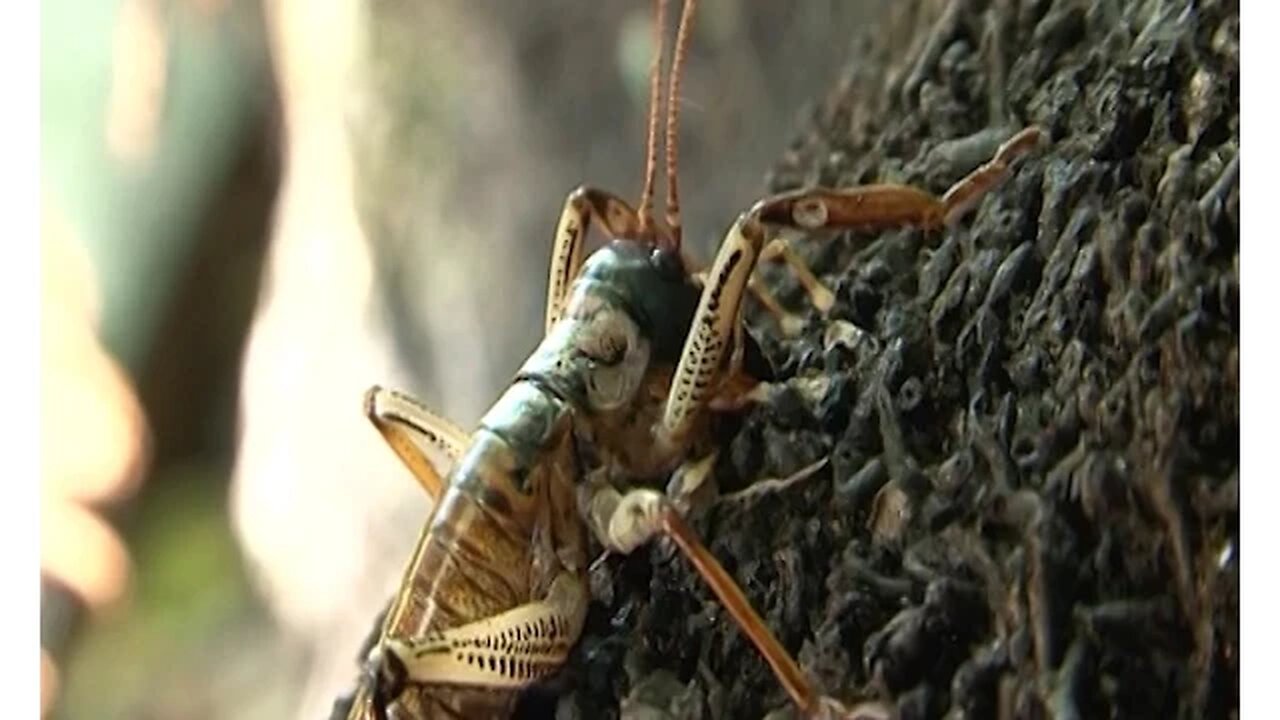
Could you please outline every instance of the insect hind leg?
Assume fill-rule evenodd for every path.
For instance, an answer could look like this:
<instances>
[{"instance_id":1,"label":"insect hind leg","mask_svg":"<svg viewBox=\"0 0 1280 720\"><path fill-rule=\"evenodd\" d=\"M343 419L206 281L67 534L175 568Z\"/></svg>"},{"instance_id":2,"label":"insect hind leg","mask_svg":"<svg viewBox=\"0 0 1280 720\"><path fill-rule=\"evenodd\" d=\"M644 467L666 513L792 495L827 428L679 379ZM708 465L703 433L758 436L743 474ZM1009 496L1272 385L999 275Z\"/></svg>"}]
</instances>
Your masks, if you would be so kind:
<instances>
[{"instance_id":1,"label":"insect hind leg","mask_svg":"<svg viewBox=\"0 0 1280 720\"><path fill-rule=\"evenodd\" d=\"M403 669L405 681L413 683L463 685L507 689L524 688L558 670L566 660L583 627L588 603L588 591L583 578L567 571L560 574L552 584L545 599L528 603L494 616L419 638L407 639L388 637L382 643L385 666Z\"/></svg>"}]
</instances>

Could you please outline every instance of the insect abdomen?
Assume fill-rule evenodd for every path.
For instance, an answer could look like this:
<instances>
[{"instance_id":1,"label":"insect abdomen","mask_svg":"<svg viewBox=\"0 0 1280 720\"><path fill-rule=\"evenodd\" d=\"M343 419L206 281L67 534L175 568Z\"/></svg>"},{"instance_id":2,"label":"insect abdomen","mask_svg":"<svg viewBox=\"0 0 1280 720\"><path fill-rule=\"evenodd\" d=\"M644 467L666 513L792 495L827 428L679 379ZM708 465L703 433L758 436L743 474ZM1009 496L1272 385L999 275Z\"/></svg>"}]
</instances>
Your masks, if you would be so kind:
<instances>
[{"instance_id":1,"label":"insect abdomen","mask_svg":"<svg viewBox=\"0 0 1280 720\"><path fill-rule=\"evenodd\" d=\"M530 475L556 463L539 464L561 416L567 411L563 403L531 383L519 382L512 385L485 418L449 477L449 483L430 522L425 527L401 585L402 592L389 612L383 635L401 638L419 638L500 614L534 599L534 594L544 590L550 579L537 575L533 544L539 522L546 522L545 497L534 496ZM427 684L409 686L388 708L388 718L506 717L518 696L517 690Z\"/></svg>"},{"instance_id":2,"label":"insect abdomen","mask_svg":"<svg viewBox=\"0 0 1280 720\"><path fill-rule=\"evenodd\" d=\"M528 601L531 524L521 511L522 499L510 475L501 468L512 453L501 438L484 429L478 431L429 523L424 530L403 586L408 589L388 619L387 634L403 637L415 637L487 617Z\"/></svg>"}]
</instances>

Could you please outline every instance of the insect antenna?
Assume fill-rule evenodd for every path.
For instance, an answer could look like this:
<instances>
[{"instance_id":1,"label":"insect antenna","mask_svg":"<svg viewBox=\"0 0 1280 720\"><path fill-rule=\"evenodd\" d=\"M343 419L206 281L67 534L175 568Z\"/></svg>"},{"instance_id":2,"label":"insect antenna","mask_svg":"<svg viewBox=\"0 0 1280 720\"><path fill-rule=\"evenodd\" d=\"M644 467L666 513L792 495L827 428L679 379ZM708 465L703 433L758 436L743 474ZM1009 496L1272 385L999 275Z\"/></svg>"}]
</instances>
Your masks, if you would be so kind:
<instances>
[{"instance_id":1,"label":"insect antenna","mask_svg":"<svg viewBox=\"0 0 1280 720\"><path fill-rule=\"evenodd\" d=\"M637 212L640 237L648 239L654 237L653 216L656 178L659 104L661 100L661 77L662 61L665 54L665 39L666 11L669 0L654 0L655 11L654 30L655 48L650 68L650 82L649 105L647 117L646 153L644 184Z\"/></svg>"},{"instance_id":2,"label":"insect antenna","mask_svg":"<svg viewBox=\"0 0 1280 720\"><path fill-rule=\"evenodd\" d=\"M685 0L679 22L670 75L667 97L667 112L665 134L665 152L667 191L665 215L674 249L679 250L681 243L681 222L678 195L678 131L680 86L697 0Z\"/></svg>"}]
</instances>

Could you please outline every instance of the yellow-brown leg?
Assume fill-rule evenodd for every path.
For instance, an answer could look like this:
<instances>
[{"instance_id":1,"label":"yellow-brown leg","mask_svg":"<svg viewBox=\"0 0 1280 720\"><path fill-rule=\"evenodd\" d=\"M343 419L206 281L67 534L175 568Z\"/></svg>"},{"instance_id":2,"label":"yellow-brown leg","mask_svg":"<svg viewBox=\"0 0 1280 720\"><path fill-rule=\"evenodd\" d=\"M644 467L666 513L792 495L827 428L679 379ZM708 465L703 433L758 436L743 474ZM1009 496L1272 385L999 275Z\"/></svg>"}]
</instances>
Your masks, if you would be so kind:
<instances>
[{"instance_id":1,"label":"yellow-brown leg","mask_svg":"<svg viewBox=\"0 0 1280 720\"><path fill-rule=\"evenodd\" d=\"M748 282L748 290L768 313L773 316L785 336L792 337L799 334L803 328L804 322L800 316L783 308L772 292L763 282L758 272L752 276ZM701 287L704 287L707 279L707 270L691 274L691 278Z\"/></svg>"},{"instance_id":2,"label":"yellow-brown leg","mask_svg":"<svg viewBox=\"0 0 1280 720\"><path fill-rule=\"evenodd\" d=\"M715 386L711 408L718 411L733 411L745 404L743 399L760 385L760 380L744 370L746 347L745 325L740 319L733 326L732 345L728 367L721 374ZM749 282L748 288L769 312L773 313L788 334L796 334L803 322L799 317L782 309L757 276L753 276ZM690 275L697 285L704 287L707 280L707 270Z\"/></svg>"},{"instance_id":3,"label":"yellow-brown leg","mask_svg":"<svg viewBox=\"0 0 1280 720\"><path fill-rule=\"evenodd\" d=\"M803 318L797 314L785 309L757 274L752 277L748 284L748 289L767 312L774 317L784 336L793 337L799 334L803 330L804 324Z\"/></svg>"}]
</instances>

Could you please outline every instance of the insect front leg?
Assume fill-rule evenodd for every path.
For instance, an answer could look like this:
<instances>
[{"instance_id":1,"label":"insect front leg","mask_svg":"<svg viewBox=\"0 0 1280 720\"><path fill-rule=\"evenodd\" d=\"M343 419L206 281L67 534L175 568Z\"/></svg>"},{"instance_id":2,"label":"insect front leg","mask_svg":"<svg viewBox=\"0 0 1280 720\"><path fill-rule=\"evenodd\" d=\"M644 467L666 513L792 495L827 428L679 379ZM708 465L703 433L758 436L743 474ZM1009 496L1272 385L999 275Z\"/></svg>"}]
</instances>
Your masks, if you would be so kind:
<instances>
[{"instance_id":1,"label":"insect front leg","mask_svg":"<svg viewBox=\"0 0 1280 720\"><path fill-rule=\"evenodd\" d=\"M740 318L742 298L760 258L773 252L793 265L804 263L784 246L768 244L780 228L807 231L909 227L935 229L954 224L1007 175L1015 161L1039 145L1045 137L1040 129L1033 126L1022 130L999 147L991 160L953 185L941 198L911 186L886 184L839 189L819 188L782 193L760 201L733 223L709 271L673 381L658 432L660 442L680 447L699 414L720 389L716 379ZM809 288L816 305L829 309L829 289ZM818 282L806 266L803 276Z\"/></svg>"},{"instance_id":2,"label":"insect front leg","mask_svg":"<svg viewBox=\"0 0 1280 720\"><path fill-rule=\"evenodd\" d=\"M364 403L366 416L434 501L438 500L443 491L450 464L458 459L467 445L467 435L460 427L445 418L433 413L413 398L398 392L375 386L366 392Z\"/></svg>"},{"instance_id":3,"label":"insect front leg","mask_svg":"<svg viewBox=\"0 0 1280 720\"><path fill-rule=\"evenodd\" d=\"M611 193L587 187L579 187L569 194L556 229L549 276L545 321L545 328L548 332L562 315L569 291L584 262L585 240L592 221L598 222L612 237L620 239L637 239L641 232L639 215L624 201Z\"/></svg>"}]
</instances>

